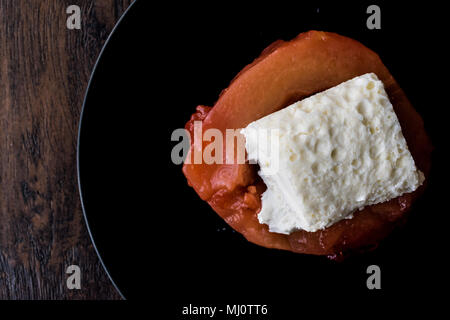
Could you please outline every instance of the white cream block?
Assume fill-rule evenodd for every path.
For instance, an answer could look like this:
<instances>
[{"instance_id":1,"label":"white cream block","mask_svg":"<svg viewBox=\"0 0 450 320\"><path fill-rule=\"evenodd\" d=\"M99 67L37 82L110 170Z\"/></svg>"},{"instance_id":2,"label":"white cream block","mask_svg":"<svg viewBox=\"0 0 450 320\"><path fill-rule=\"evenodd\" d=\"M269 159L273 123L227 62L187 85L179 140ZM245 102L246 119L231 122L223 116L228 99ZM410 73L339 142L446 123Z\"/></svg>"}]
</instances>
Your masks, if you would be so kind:
<instances>
[{"instance_id":1,"label":"white cream block","mask_svg":"<svg viewBox=\"0 0 450 320\"><path fill-rule=\"evenodd\" d=\"M246 137L246 148L249 160L257 161L260 166L260 175L268 187L262 196L262 208L258 216L260 223L267 224L272 232L287 234L297 230L304 230L312 232L326 228L345 218L351 218L353 212L366 206L386 201L417 189L423 182L423 174L417 169L401 131L401 127L381 81L372 72L351 79L325 91L314 95L251 123L240 132ZM272 137L271 143L278 142L276 147L257 137Z\"/></svg>"}]
</instances>

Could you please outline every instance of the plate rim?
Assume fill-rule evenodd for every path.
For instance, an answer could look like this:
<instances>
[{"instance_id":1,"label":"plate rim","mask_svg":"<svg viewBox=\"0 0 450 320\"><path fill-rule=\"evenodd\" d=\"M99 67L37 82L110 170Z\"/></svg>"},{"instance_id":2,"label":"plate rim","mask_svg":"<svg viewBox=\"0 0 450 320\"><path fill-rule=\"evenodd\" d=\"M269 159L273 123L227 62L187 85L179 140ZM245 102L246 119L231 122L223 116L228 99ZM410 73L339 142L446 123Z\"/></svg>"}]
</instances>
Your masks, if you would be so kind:
<instances>
[{"instance_id":1,"label":"plate rim","mask_svg":"<svg viewBox=\"0 0 450 320\"><path fill-rule=\"evenodd\" d=\"M90 77L85 92L79 119L77 139L76 158L77 181L79 198L80 198L84 221L92 244L99 260L110 281L123 300L127 300L125 296L114 280L104 262L95 242L95 241L89 222L87 211L84 203L80 172L80 151L81 133L88 95L91 89L92 83L101 59L111 39L127 14L138 0L133 0L124 12L119 18L109 34L102 47L91 72Z\"/></svg>"}]
</instances>

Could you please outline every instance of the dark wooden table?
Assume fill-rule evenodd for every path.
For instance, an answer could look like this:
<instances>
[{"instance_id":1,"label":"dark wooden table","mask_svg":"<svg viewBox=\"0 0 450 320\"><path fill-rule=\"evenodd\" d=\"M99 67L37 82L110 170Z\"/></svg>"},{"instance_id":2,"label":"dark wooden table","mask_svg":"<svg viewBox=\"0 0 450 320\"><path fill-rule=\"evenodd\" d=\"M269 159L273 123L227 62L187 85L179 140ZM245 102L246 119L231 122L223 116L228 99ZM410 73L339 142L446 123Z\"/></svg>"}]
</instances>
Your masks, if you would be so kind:
<instances>
[{"instance_id":1,"label":"dark wooden table","mask_svg":"<svg viewBox=\"0 0 450 320\"><path fill-rule=\"evenodd\" d=\"M77 186L76 163L77 132L83 99L90 75L101 48L115 23L133 0L85 0L81 1L63 0L0 0L0 299L120 299L99 262L89 238L82 214ZM81 268L81 290L69 290L66 285L66 268L73 263ZM67 6L77 4L81 9L81 30L69 30L66 26Z\"/></svg>"}]
</instances>

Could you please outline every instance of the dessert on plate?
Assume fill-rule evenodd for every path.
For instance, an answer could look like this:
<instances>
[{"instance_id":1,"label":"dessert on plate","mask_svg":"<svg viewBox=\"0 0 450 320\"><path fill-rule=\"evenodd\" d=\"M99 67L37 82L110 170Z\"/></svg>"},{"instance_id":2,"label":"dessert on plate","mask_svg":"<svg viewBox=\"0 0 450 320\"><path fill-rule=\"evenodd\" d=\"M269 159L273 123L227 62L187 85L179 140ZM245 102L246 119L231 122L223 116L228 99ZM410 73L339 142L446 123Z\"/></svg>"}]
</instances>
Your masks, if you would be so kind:
<instances>
[{"instance_id":1,"label":"dessert on plate","mask_svg":"<svg viewBox=\"0 0 450 320\"><path fill-rule=\"evenodd\" d=\"M432 147L421 118L377 54L355 40L330 32L310 31L301 34L291 41L278 41L269 46L254 62L244 68L221 94L213 107L199 106L186 125L191 137L191 148L188 156L205 150L210 142L194 139L196 126L200 123L203 132L209 129L219 130L225 136L229 130L236 130L244 143L246 158L244 162L239 161L235 153L231 162L229 150L223 152L224 161L211 163L186 161L182 169L191 187L232 227L249 241L262 246L336 258L348 253L373 248L398 225L404 222L411 205L424 189L429 173ZM239 142L231 148L239 149Z\"/></svg>"}]
</instances>

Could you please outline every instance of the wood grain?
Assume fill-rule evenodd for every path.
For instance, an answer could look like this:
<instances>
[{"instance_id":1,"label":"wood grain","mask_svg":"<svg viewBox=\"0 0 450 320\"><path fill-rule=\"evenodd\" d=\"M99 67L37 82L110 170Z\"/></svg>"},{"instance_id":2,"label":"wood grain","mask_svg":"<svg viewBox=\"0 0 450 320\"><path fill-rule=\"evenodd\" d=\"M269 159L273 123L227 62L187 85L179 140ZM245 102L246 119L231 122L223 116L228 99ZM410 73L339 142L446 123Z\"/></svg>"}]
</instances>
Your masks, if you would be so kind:
<instances>
[{"instance_id":1,"label":"wood grain","mask_svg":"<svg viewBox=\"0 0 450 320\"><path fill-rule=\"evenodd\" d=\"M79 118L84 95L91 71L103 44L114 25L133 0L62 1L56 0L27 1L0 0L0 299L116 299L120 298L103 270L92 246L83 220L77 187L76 164L76 147ZM72 264L80 265L82 275L82 289L69 291L66 286L66 267ZM81 7L81 30L67 30L66 25L66 7L75 3Z\"/></svg>"}]
</instances>

